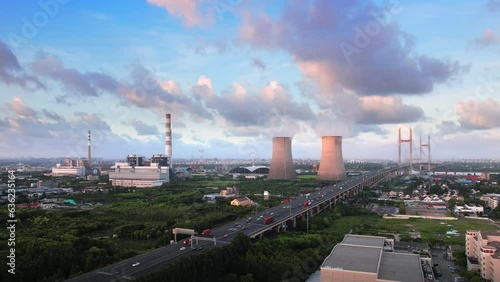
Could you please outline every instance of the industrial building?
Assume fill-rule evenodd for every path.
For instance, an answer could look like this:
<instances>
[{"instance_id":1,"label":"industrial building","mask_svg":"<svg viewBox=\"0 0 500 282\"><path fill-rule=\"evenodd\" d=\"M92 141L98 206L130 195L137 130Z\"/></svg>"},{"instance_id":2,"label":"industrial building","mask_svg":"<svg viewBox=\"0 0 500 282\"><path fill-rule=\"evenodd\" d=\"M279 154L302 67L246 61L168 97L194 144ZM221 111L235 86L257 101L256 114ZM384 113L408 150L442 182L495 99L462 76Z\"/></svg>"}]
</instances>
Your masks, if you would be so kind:
<instances>
[{"instance_id":1,"label":"industrial building","mask_svg":"<svg viewBox=\"0 0 500 282\"><path fill-rule=\"evenodd\" d=\"M480 272L482 278L488 281L500 281L500 231L486 231L466 230L466 240L465 251L467 258L467 271L476 270Z\"/></svg>"},{"instance_id":2,"label":"industrial building","mask_svg":"<svg viewBox=\"0 0 500 282\"><path fill-rule=\"evenodd\" d=\"M52 176L72 176L85 177L86 173L87 160L82 159L78 159L66 158L64 161L64 165L59 164L61 163L56 164L56 168L52 168Z\"/></svg>"},{"instance_id":3,"label":"industrial building","mask_svg":"<svg viewBox=\"0 0 500 282\"><path fill-rule=\"evenodd\" d=\"M344 163L342 151L342 136L322 136L322 150L320 164L317 176L317 180L340 181L345 180L347 176L346 175L345 165Z\"/></svg>"},{"instance_id":4,"label":"industrial building","mask_svg":"<svg viewBox=\"0 0 500 282\"><path fill-rule=\"evenodd\" d=\"M162 184L170 181L170 177L174 175L172 171L172 148L171 115L166 113L166 121L165 126L166 130L165 143L165 154L155 154L150 159L146 159L144 156L136 154L127 155L126 162L117 162L112 168L115 170L109 172L109 178L113 186L134 187L141 188L162 186Z\"/></svg>"},{"instance_id":5,"label":"industrial building","mask_svg":"<svg viewBox=\"0 0 500 282\"><path fill-rule=\"evenodd\" d=\"M169 168L170 161L168 157L164 155L153 155L150 160L146 160L144 156L132 154L127 156L127 162L117 162L112 168L115 170L109 172L109 178L113 186L134 187L140 188L161 186L164 183L169 182L170 178L170 166Z\"/></svg>"},{"instance_id":6,"label":"industrial building","mask_svg":"<svg viewBox=\"0 0 500 282\"><path fill-rule=\"evenodd\" d=\"M341 243L337 244L321 265L321 282L335 282L350 281L348 282L391 281L424 282L424 277L420 256L415 254L392 252L392 247L394 243L393 239L387 239L383 237L371 236L366 236L347 234Z\"/></svg>"},{"instance_id":7,"label":"industrial building","mask_svg":"<svg viewBox=\"0 0 500 282\"><path fill-rule=\"evenodd\" d=\"M269 167L263 166L250 166L246 167L238 167L233 169L229 171L229 174L232 174L234 179L240 176L244 176L246 178L256 178L263 177L269 174Z\"/></svg>"},{"instance_id":8,"label":"industrial building","mask_svg":"<svg viewBox=\"0 0 500 282\"><path fill-rule=\"evenodd\" d=\"M273 137L273 146L272 157L269 172L268 179L285 180L296 180L296 175L295 170L293 166L292 149L291 145L292 143L292 137Z\"/></svg>"}]
</instances>

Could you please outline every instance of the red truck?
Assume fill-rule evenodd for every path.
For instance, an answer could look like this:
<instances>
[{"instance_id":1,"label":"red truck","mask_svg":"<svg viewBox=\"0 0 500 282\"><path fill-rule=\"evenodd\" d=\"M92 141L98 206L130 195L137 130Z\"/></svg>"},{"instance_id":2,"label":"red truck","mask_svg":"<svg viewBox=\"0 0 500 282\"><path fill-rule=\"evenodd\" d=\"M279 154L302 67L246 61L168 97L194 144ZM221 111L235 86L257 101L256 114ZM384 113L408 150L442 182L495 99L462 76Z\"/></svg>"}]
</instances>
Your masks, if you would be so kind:
<instances>
[{"instance_id":1,"label":"red truck","mask_svg":"<svg viewBox=\"0 0 500 282\"><path fill-rule=\"evenodd\" d=\"M204 235L211 235L211 229L206 229L202 231L201 234Z\"/></svg>"},{"instance_id":2,"label":"red truck","mask_svg":"<svg viewBox=\"0 0 500 282\"><path fill-rule=\"evenodd\" d=\"M191 239L186 239L182 241L183 245L187 246L190 245L191 245Z\"/></svg>"},{"instance_id":3,"label":"red truck","mask_svg":"<svg viewBox=\"0 0 500 282\"><path fill-rule=\"evenodd\" d=\"M272 216L268 217L267 217L263 219L262 223L264 224L268 224L274 221L274 217Z\"/></svg>"},{"instance_id":4,"label":"red truck","mask_svg":"<svg viewBox=\"0 0 500 282\"><path fill-rule=\"evenodd\" d=\"M309 206L310 204L310 202L309 201L305 201L303 205L305 206Z\"/></svg>"}]
</instances>

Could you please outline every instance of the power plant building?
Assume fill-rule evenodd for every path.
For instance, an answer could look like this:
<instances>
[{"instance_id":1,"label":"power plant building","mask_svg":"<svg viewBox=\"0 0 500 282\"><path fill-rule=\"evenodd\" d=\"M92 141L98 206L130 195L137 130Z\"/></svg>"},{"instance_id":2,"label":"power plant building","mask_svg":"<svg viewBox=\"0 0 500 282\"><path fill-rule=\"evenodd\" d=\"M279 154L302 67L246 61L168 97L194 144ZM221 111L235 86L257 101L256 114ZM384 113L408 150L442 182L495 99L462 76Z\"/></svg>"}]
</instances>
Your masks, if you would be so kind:
<instances>
[{"instance_id":1,"label":"power plant building","mask_svg":"<svg viewBox=\"0 0 500 282\"><path fill-rule=\"evenodd\" d=\"M269 171L268 179L283 180L296 180L296 175L295 170L293 165L292 150L291 145L292 141L292 137L273 137L273 147L272 158Z\"/></svg>"},{"instance_id":2,"label":"power plant building","mask_svg":"<svg viewBox=\"0 0 500 282\"><path fill-rule=\"evenodd\" d=\"M133 154L135 155L127 155L127 162L117 162L114 166L114 171L109 171L109 178L113 186L132 187L143 188L160 186L164 183L169 182L170 178L170 166L169 168L170 159L164 155L154 155L148 163L143 156Z\"/></svg>"},{"instance_id":3,"label":"power plant building","mask_svg":"<svg viewBox=\"0 0 500 282\"><path fill-rule=\"evenodd\" d=\"M322 136L322 150L320 163L317 176L317 180L341 181L346 179L346 173L345 166L342 153L342 136Z\"/></svg>"},{"instance_id":4,"label":"power plant building","mask_svg":"<svg viewBox=\"0 0 500 282\"><path fill-rule=\"evenodd\" d=\"M66 158L64 161L64 165L62 165L58 163L55 168L52 168L52 176L72 176L85 177L86 172L87 160L83 159L78 159Z\"/></svg>"}]
</instances>

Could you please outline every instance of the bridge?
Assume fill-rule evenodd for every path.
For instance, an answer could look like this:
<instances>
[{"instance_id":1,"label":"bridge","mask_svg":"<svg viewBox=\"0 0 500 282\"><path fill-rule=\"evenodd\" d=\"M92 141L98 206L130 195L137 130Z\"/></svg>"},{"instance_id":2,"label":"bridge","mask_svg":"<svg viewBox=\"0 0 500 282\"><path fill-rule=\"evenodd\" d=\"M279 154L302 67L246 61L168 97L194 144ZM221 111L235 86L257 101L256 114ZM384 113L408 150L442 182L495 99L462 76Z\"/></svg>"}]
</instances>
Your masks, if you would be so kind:
<instances>
[{"instance_id":1,"label":"bridge","mask_svg":"<svg viewBox=\"0 0 500 282\"><path fill-rule=\"evenodd\" d=\"M356 177L332 186L328 186L307 196L302 196L288 202L256 214L249 218L241 219L213 229L212 234L218 243L215 247L213 242L204 241L187 249L181 244L171 244L154 250L72 278L66 281L78 282L89 281L93 282L118 281L129 281L159 270L167 263L171 263L183 256L195 254L202 249L212 248L227 244L239 233L241 232L252 238L260 238L267 232L273 231L280 232L291 226L295 227L298 220L306 220L330 208L344 199L355 196L362 191L364 187L372 187L405 173L409 172L409 165L404 165L397 167L393 167L376 171ZM272 223L263 224L263 218L271 216L275 219ZM305 201L311 202L311 205L304 206Z\"/></svg>"},{"instance_id":2,"label":"bridge","mask_svg":"<svg viewBox=\"0 0 500 282\"><path fill-rule=\"evenodd\" d=\"M407 174L409 170L409 165L396 167L381 170L373 172L330 186L324 188L307 196L302 196L276 207L266 210L261 214L264 218L270 216L274 216L274 222L264 225L257 222L253 224L250 228L247 226L244 233L252 238L262 237L264 233L273 230L279 232L289 226L296 227L297 220L305 220L316 215L325 210L331 208L341 201L347 198L352 197L360 193L364 187L373 187L382 182L384 182L403 174ZM237 223L241 225L249 222L246 221ZM306 207L304 204L306 201L310 203ZM260 216L256 219L259 221Z\"/></svg>"}]
</instances>

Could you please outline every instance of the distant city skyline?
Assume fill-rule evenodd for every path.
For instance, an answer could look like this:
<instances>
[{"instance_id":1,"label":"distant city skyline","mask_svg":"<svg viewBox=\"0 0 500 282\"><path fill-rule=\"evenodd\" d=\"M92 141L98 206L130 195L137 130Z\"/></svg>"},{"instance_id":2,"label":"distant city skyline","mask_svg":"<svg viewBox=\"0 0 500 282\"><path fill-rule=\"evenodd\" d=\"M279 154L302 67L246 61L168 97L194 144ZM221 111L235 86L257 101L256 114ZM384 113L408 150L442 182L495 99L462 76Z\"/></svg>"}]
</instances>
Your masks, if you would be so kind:
<instances>
[{"instance_id":1,"label":"distant city skyline","mask_svg":"<svg viewBox=\"0 0 500 282\"><path fill-rule=\"evenodd\" d=\"M137 153L148 157L165 151L165 114L172 114L172 158L197 159L203 149L204 159L271 159L272 137L291 136L293 159L319 159L321 154L321 136L343 136L343 154L345 159L397 159L397 131L400 126L406 139L409 126L413 128L414 156L418 156L420 135L425 139L431 135L432 159L500 159L500 20L500 1L336 1L287 1L163 0L87 2L62 0L16 1L0 2L3 16L0 32L0 123L0 158L27 156L38 157L87 157L87 130L92 130L92 158L122 159L128 154ZM409 148L403 145L403 157L408 158Z\"/></svg>"}]
</instances>

